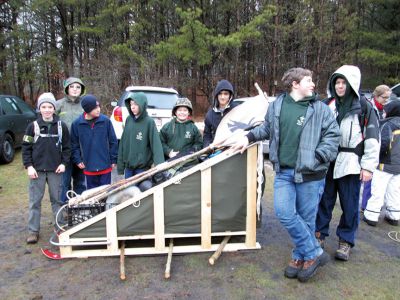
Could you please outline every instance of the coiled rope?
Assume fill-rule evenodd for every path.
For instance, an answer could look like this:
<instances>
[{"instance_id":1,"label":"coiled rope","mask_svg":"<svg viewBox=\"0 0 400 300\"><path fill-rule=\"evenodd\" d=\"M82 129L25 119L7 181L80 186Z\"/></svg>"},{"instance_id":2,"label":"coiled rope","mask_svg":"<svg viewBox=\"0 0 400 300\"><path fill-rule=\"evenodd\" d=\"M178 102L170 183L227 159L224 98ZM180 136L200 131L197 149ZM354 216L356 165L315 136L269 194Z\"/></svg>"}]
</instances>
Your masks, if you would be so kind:
<instances>
[{"instance_id":1,"label":"coiled rope","mask_svg":"<svg viewBox=\"0 0 400 300\"><path fill-rule=\"evenodd\" d=\"M388 234L389 238L396 242L400 242L400 232L398 231L392 231L388 232Z\"/></svg>"}]
</instances>

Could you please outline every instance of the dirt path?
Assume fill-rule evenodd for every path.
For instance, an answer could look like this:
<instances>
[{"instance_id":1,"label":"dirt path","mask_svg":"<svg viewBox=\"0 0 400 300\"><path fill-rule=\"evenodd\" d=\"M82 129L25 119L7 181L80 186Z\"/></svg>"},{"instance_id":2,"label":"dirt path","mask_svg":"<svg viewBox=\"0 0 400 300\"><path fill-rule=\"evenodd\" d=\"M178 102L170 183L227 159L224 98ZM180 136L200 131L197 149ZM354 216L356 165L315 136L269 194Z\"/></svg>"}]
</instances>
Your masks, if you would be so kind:
<instances>
[{"instance_id":1,"label":"dirt path","mask_svg":"<svg viewBox=\"0 0 400 300\"><path fill-rule=\"evenodd\" d=\"M118 257L79 259L70 259L59 261L51 261L40 254L40 247L49 247L48 240L52 230L49 201L46 199L43 203L41 238L38 245L29 246L25 244L27 213L27 196L25 191L15 201L15 205L6 204L0 211L0 299L7 299L251 299L377 299L399 299L400 244L388 239L387 231L400 230L382 222L375 228L362 223L358 235L358 240L349 262L345 263L332 260L309 283L301 284L296 280L290 280L283 277L283 270L291 253L291 243L287 234L273 214L271 195L272 175L270 170L266 168L268 174L262 224L258 231L257 239L262 246L262 250L231 253L224 253L213 268L207 264L210 254L199 254L177 255L173 257L170 281L162 279L167 256L137 257L126 257L127 280L123 283L119 278L119 261ZM337 243L333 227L331 236L327 241L326 250L333 256ZM0 204L9 201L4 184L0 182L4 189L0 193ZM333 224L337 225L340 208L336 207ZM0 166L0 172L6 172L13 166Z\"/></svg>"}]
</instances>

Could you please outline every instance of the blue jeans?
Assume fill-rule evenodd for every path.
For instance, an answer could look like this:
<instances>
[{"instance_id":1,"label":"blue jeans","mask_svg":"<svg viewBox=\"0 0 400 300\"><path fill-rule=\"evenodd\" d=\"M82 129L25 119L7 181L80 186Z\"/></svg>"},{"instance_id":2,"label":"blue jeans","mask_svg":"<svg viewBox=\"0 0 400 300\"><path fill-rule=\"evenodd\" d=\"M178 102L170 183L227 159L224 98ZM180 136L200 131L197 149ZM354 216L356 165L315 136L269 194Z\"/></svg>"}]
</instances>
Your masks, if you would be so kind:
<instances>
[{"instance_id":1,"label":"blue jeans","mask_svg":"<svg viewBox=\"0 0 400 300\"><path fill-rule=\"evenodd\" d=\"M138 169L133 169L125 168L124 173L125 175L125 179L129 178L133 176L144 172L148 170L146 169L142 169L136 168ZM148 179L144 180L137 185L142 192L143 192L149 189L153 186L151 179Z\"/></svg>"},{"instance_id":2,"label":"blue jeans","mask_svg":"<svg viewBox=\"0 0 400 300\"><path fill-rule=\"evenodd\" d=\"M71 190L71 179L72 181L72 187L73 191L80 195L81 194L86 190L85 175L83 174L83 170L79 169L78 166L70 162L66 167L65 171L63 174L63 184L61 198L62 203L66 203L68 199L66 195L67 191Z\"/></svg>"},{"instance_id":3,"label":"blue jeans","mask_svg":"<svg viewBox=\"0 0 400 300\"><path fill-rule=\"evenodd\" d=\"M321 189L324 183L324 179L313 181L298 183L294 181L294 169L281 169L281 172L275 174L274 189L274 205L275 213L281 223L286 229L291 237L295 246L292 252L292 259L310 260L322 254L323 251L315 237L315 223Z\"/></svg>"}]
</instances>

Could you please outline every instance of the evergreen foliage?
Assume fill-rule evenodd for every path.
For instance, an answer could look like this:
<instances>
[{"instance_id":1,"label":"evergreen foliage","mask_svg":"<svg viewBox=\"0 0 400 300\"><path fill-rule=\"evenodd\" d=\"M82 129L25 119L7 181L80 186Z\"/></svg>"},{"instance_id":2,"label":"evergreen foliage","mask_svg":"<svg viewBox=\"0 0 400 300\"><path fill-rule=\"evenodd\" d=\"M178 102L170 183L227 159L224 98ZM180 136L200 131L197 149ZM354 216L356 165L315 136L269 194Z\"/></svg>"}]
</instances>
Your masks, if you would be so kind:
<instances>
[{"instance_id":1,"label":"evergreen foliage","mask_svg":"<svg viewBox=\"0 0 400 300\"><path fill-rule=\"evenodd\" d=\"M257 0L208 1L192 0L137 1L131 0L9 0L0 2L0 88L2 93L17 94L32 104L41 92L50 91L61 97L62 91L62 81L69 76L79 76L86 82L90 92L96 93L102 101L107 102L117 97L128 84L173 86L186 95L195 103L198 98L210 98L216 81L224 77L233 82L240 97L254 93L253 84L255 80L271 94L281 91L280 79L284 71L291 67L302 66L313 70L318 91L323 93L330 73L343 63L356 64L361 68L363 79L363 88L373 88L380 83L395 84L400 81L400 21L398 17L400 2L395 0L317 1Z\"/></svg>"}]
</instances>

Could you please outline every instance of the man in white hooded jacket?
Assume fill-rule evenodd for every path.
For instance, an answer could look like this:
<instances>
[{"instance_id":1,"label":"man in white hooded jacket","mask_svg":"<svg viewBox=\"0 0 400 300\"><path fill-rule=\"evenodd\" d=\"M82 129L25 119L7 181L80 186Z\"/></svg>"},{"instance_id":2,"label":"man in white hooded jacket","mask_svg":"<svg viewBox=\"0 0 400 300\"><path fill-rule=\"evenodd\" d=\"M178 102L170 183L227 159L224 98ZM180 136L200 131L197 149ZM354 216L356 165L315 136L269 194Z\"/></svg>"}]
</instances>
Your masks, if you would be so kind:
<instances>
[{"instance_id":1,"label":"man in white hooded jacket","mask_svg":"<svg viewBox=\"0 0 400 300\"><path fill-rule=\"evenodd\" d=\"M364 98L360 97L359 92L361 74L358 67L350 65L343 65L332 74L328 82L328 98L324 101L331 109L335 116L340 128L341 135L338 155L335 161L331 163L327 174L324 192L319 205L316 222L316 236L323 247L325 237L329 235L329 226L338 193L342 210L342 214L336 232L339 239L339 246L335 254L335 258L345 261L349 260L350 250L355 244L355 237L359 222L359 194L361 182L370 180L378 164L380 147L379 142L379 129L378 118L371 104Z\"/></svg>"}]
</instances>

